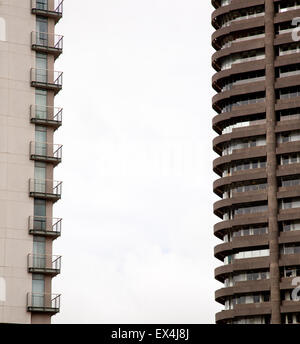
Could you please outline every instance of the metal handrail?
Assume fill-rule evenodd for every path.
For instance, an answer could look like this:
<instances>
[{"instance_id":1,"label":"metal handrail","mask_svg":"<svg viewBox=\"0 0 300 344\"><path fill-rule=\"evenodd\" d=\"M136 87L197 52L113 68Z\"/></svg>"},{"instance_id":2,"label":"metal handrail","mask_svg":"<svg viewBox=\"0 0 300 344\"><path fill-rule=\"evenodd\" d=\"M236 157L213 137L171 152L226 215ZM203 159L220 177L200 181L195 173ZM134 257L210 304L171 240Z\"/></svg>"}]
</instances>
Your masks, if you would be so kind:
<instances>
[{"instance_id":1,"label":"metal handrail","mask_svg":"<svg viewBox=\"0 0 300 344\"><path fill-rule=\"evenodd\" d=\"M35 105L31 105L30 109L30 113L31 119L36 119L34 118L41 119L45 119L51 121L62 122L62 115L63 109L58 107L46 106Z\"/></svg>"},{"instance_id":2,"label":"metal handrail","mask_svg":"<svg viewBox=\"0 0 300 344\"><path fill-rule=\"evenodd\" d=\"M56 196L61 196L62 190L62 181L58 181L45 179L39 180L41 179L30 179L29 182L29 189L30 193L50 194Z\"/></svg>"},{"instance_id":3,"label":"metal handrail","mask_svg":"<svg viewBox=\"0 0 300 344\"><path fill-rule=\"evenodd\" d=\"M31 82L36 82L44 84L51 84L60 87L62 86L63 78L63 72L45 69L32 68L31 71Z\"/></svg>"},{"instance_id":4,"label":"metal handrail","mask_svg":"<svg viewBox=\"0 0 300 344\"><path fill-rule=\"evenodd\" d=\"M28 293L27 296L27 307L37 308L41 308L60 309L60 300L61 294L38 293L37 293Z\"/></svg>"},{"instance_id":5,"label":"metal handrail","mask_svg":"<svg viewBox=\"0 0 300 344\"><path fill-rule=\"evenodd\" d=\"M30 216L29 219L29 230L35 231L43 231L52 232L58 234L62 233L61 232L62 222L62 218L55 218L43 216Z\"/></svg>"},{"instance_id":6,"label":"metal handrail","mask_svg":"<svg viewBox=\"0 0 300 344\"><path fill-rule=\"evenodd\" d=\"M58 13L61 13L62 15L63 11L63 4L64 0L56 0L55 4L54 8L55 6L55 10L54 11Z\"/></svg>"},{"instance_id":7,"label":"metal handrail","mask_svg":"<svg viewBox=\"0 0 300 344\"><path fill-rule=\"evenodd\" d=\"M33 155L42 156L48 158L62 159L62 148L63 146L60 144L56 144L44 142L40 142L32 141L30 143L30 154Z\"/></svg>"},{"instance_id":8,"label":"metal handrail","mask_svg":"<svg viewBox=\"0 0 300 344\"><path fill-rule=\"evenodd\" d=\"M57 49L62 50L63 48L63 37L62 35L52 34L45 32L41 32L33 31L31 34L31 39L32 45L35 45L44 47Z\"/></svg>"},{"instance_id":9,"label":"metal handrail","mask_svg":"<svg viewBox=\"0 0 300 344\"><path fill-rule=\"evenodd\" d=\"M60 271L61 267L61 258L63 257L56 255L50 255L32 254L28 254L28 268L45 269L51 269Z\"/></svg>"},{"instance_id":10,"label":"metal handrail","mask_svg":"<svg viewBox=\"0 0 300 344\"><path fill-rule=\"evenodd\" d=\"M50 7L50 5L48 1L45 5L45 3L37 0L32 0L31 5L32 5L32 9L36 9L49 12L53 12L57 14L62 15L63 11L63 1L65 0L54 0L53 2L53 6Z\"/></svg>"}]
</instances>

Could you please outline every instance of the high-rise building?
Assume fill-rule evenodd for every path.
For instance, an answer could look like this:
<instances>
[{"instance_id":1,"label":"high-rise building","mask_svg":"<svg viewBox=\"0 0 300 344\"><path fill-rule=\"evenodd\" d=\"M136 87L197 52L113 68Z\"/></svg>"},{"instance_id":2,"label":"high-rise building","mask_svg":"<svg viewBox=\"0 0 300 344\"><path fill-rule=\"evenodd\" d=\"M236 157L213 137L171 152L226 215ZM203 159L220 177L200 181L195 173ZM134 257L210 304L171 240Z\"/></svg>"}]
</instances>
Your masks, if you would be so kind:
<instances>
[{"instance_id":1,"label":"high-rise building","mask_svg":"<svg viewBox=\"0 0 300 344\"><path fill-rule=\"evenodd\" d=\"M53 204L61 198L62 183L54 180L54 167L62 161L62 146L54 143L54 132L62 125L62 109L55 107L54 101L55 95L62 89L62 72L55 71L54 63L62 52L63 44L63 37L55 34L55 26L63 14L63 0L2 0L0 4L0 323L51 323L51 316L60 311L60 295L55 295L52 290L52 278L60 273L61 257L53 255L52 249L53 241L61 235L61 219L53 216Z\"/></svg>"},{"instance_id":2,"label":"high-rise building","mask_svg":"<svg viewBox=\"0 0 300 344\"><path fill-rule=\"evenodd\" d=\"M215 269L215 278L222 283L223 287L216 291L215 298L223 306L223 310L216 314L216 323L236 323L300 323L300 302L297 297L297 289L300 285L300 257L300 37L299 32L300 0L211 0L215 9L212 15L212 24L215 29L212 38L212 44L216 51L211 58L215 72L212 83L217 94L213 98L213 107L217 114L213 119L213 128L218 135L213 142L214 151L219 155L213 162L213 170L219 177L214 183L214 191L221 199L214 204L214 213L222 220L214 226L214 235L224 242L215 247L215 255L223 264Z\"/></svg>"}]
</instances>

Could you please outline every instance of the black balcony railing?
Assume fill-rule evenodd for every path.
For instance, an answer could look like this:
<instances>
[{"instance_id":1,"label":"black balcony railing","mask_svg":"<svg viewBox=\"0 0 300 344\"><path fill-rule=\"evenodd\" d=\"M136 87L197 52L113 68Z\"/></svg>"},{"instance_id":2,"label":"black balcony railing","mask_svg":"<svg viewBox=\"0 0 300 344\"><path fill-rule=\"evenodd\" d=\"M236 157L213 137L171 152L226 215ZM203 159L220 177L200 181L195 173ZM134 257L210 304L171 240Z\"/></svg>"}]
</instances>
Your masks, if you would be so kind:
<instances>
[{"instance_id":1,"label":"black balcony railing","mask_svg":"<svg viewBox=\"0 0 300 344\"><path fill-rule=\"evenodd\" d=\"M31 312L51 313L54 314L59 312L60 310L60 295L56 294L49 294L45 293L41 294L35 293L28 293L27 296L27 310Z\"/></svg>"},{"instance_id":2,"label":"black balcony railing","mask_svg":"<svg viewBox=\"0 0 300 344\"><path fill-rule=\"evenodd\" d=\"M47 236L55 238L59 237L61 235L62 219L60 218L53 218L42 216L33 216L29 217L29 233L34 235Z\"/></svg>"},{"instance_id":3,"label":"black balcony railing","mask_svg":"<svg viewBox=\"0 0 300 344\"><path fill-rule=\"evenodd\" d=\"M29 182L29 194L30 196L35 198L51 200L55 202L61 198L62 188L62 182L58 181L50 180L30 179Z\"/></svg>"},{"instance_id":4,"label":"black balcony railing","mask_svg":"<svg viewBox=\"0 0 300 344\"><path fill-rule=\"evenodd\" d=\"M44 89L53 90L55 94L59 92L62 88L63 76L63 72L56 71L43 69L38 69L32 68L31 71L31 86Z\"/></svg>"},{"instance_id":5,"label":"black balcony railing","mask_svg":"<svg viewBox=\"0 0 300 344\"><path fill-rule=\"evenodd\" d=\"M41 142L30 142L30 158L33 160L37 161L48 162L53 164L56 165L61 162L62 156L62 145L58 144L54 144Z\"/></svg>"},{"instance_id":6,"label":"black balcony railing","mask_svg":"<svg viewBox=\"0 0 300 344\"><path fill-rule=\"evenodd\" d=\"M57 22L62 18L63 14L63 0L32 0L31 3L32 9L32 13L38 15L54 18L55 22Z\"/></svg>"},{"instance_id":7,"label":"black balcony railing","mask_svg":"<svg viewBox=\"0 0 300 344\"><path fill-rule=\"evenodd\" d=\"M63 36L59 35L51 34L40 32L33 32L32 31L31 36L32 49L41 52L45 52L53 54L56 58L62 53L63 49Z\"/></svg>"},{"instance_id":8,"label":"black balcony railing","mask_svg":"<svg viewBox=\"0 0 300 344\"><path fill-rule=\"evenodd\" d=\"M28 257L28 271L32 273L38 273L56 275L60 273L61 267L61 256L43 255L33 254L29 254Z\"/></svg>"},{"instance_id":9,"label":"black balcony railing","mask_svg":"<svg viewBox=\"0 0 300 344\"><path fill-rule=\"evenodd\" d=\"M56 129L61 126L62 122L62 115L63 109L61 108L46 106L35 105L31 105L30 110L30 120L32 123L44 125L53 127Z\"/></svg>"}]
</instances>

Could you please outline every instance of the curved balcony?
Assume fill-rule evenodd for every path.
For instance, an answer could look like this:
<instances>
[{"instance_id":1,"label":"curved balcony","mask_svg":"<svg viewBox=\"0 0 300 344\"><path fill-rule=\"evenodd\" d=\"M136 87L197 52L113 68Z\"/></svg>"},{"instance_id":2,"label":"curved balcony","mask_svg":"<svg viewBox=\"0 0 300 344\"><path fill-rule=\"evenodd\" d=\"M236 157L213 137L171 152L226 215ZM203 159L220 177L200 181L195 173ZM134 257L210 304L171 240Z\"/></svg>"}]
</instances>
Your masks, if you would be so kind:
<instances>
[{"instance_id":1,"label":"curved balcony","mask_svg":"<svg viewBox=\"0 0 300 344\"><path fill-rule=\"evenodd\" d=\"M50 237L55 239L61 235L62 219L60 218L56 218L41 216L30 216L29 219L29 233L33 235L37 235L41 236Z\"/></svg>"},{"instance_id":2,"label":"curved balcony","mask_svg":"<svg viewBox=\"0 0 300 344\"><path fill-rule=\"evenodd\" d=\"M33 293L28 293L27 296L27 310L30 312L42 313L51 314L55 314L59 312L60 310L60 296L62 295L54 294L49 294L45 293L41 294Z\"/></svg>"},{"instance_id":3,"label":"curved balcony","mask_svg":"<svg viewBox=\"0 0 300 344\"><path fill-rule=\"evenodd\" d=\"M223 129L226 125L230 123L230 121L234 120L237 118L247 118L261 114L265 114L265 103L263 102L256 102L258 103L250 104L246 104L238 106L232 107L231 111L220 113L219 113L214 117L212 121L213 129L219 134L221 134ZM220 111L220 109L219 108L215 108L218 104L213 104L214 109Z\"/></svg>"},{"instance_id":4,"label":"curved balcony","mask_svg":"<svg viewBox=\"0 0 300 344\"><path fill-rule=\"evenodd\" d=\"M218 216L222 219L224 214L228 210L238 206L244 207L248 205L257 206L255 205L260 205L267 202L267 189L263 190L251 191L247 192L235 193L232 198L221 199L221 200L215 202L213 206L214 214ZM239 215L234 216L237 217L248 215L254 215L249 213L250 214Z\"/></svg>"},{"instance_id":5,"label":"curved balcony","mask_svg":"<svg viewBox=\"0 0 300 344\"><path fill-rule=\"evenodd\" d=\"M243 304L239 305L235 305L234 309L230 310L224 310L216 314L216 321L217 323L221 323L227 320L234 320L234 318L243 317L247 316L247 317L251 316L270 315L271 313L271 303L269 302L265 302L263 303Z\"/></svg>"},{"instance_id":6,"label":"curved balcony","mask_svg":"<svg viewBox=\"0 0 300 344\"><path fill-rule=\"evenodd\" d=\"M239 294L262 292L269 291L270 289L270 281L269 279L265 279L263 280L251 280L236 282L233 286L229 287L225 287L217 290L215 293L215 300L220 303L224 305L226 298Z\"/></svg>"},{"instance_id":7,"label":"curved balcony","mask_svg":"<svg viewBox=\"0 0 300 344\"><path fill-rule=\"evenodd\" d=\"M63 36L59 35L40 32L32 32L31 35L31 39L32 49L38 52L52 54L55 58L55 59L59 57L63 50Z\"/></svg>"},{"instance_id":8,"label":"curved balcony","mask_svg":"<svg viewBox=\"0 0 300 344\"><path fill-rule=\"evenodd\" d=\"M278 144L276 151L276 154L279 155L290 153L300 152L300 141L292 141L294 142L290 142L282 143Z\"/></svg>"},{"instance_id":9,"label":"curved balcony","mask_svg":"<svg viewBox=\"0 0 300 344\"><path fill-rule=\"evenodd\" d=\"M213 106L213 108L217 110L221 106L218 104L225 100L229 100L231 98L244 95L247 95L260 92L264 92L265 90L265 80L261 80L254 77L252 82L251 79L245 79L243 84L242 80L236 83L238 84L231 86L233 87L229 90L220 92L215 95L212 100Z\"/></svg>"},{"instance_id":10,"label":"curved balcony","mask_svg":"<svg viewBox=\"0 0 300 344\"><path fill-rule=\"evenodd\" d=\"M243 182L248 182L256 180L263 179L267 178L267 176L265 168L256 168L258 169L247 170L243 170L235 172L233 172L231 176L223 177L218 179L214 181L213 186L214 193L221 197L226 187L227 187L234 183Z\"/></svg>"},{"instance_id":11,"label":"curved balcony","mask_svg":"<svg viewBox=\"0 0 300 344\"><path fill-rule=\"evenodd\" d=\"M254 28L261 27L265 26L264 25L264 17L262 13L260 16L258 16L250 18L246 18L238 20L232 20L230 24L226 26L224 26L216 30L212 35L212 45L216 50L221 49L219 41L224 37L234 35L238 32L244 31L248 31Z\"/></svg>"},{"instance_id":12,"label":"curved balcony","mask_svg":"<svg viewBox=\"0 0 300 344\"><path fill-rule=\"evenodd\" d=\"M235 218L231 220L227 220L219 222L214 225L214 235L218 238L222 240L223 240L224 235L227 234L228 230L233 230L237 229L242 226L259 225L264 225L268 222L267 213L257 213L256 216L238 216Z\"/></svg>"},{"instance_id":13,"label":"curved balcony","mask_svg":"<svg viewBox=\"0 0 300 344\"><path fill-rule=\"evenodd\" d=\"M241 1L233 3L230 2L229 4L222 6L221 7L220 0L212 0L212 4L215 8L211 16L212 20L212 24L217 30L220 26L218 22L219 17L229 13L234 10L242 9L255 6L262 5L264 4L264 0L247 0L247 2ZM246 18L241 21L247 20L249 20Z\"/></svg>"},{"instance_id":14,"label":"curved balcony","mask_svg":"<svg viewBox=\"0 0 300 344\"><path fill-rule=\"evenodd\" d=\"M264 269L268 269L269 268L270 260L268 256L264 256L266 257L248 258L235 260L230 264L220 266L215 269L215 277L218 281L223 282L226 277L234 272L252 270Z\"/></svg>"},{"instance_id":15,"label":"curved balcony","mask_svg":"<svg viewBox=\"0 0 300 344\"><path fill-rule=\"evenodd\" d=\"M300 174L300 163L293 163L295 164L283 165L278 166L277 175L278 177L291 175Z\"/></svg>"},{"instance_id":16,"label":"curved balcony","mask_svg":"<svg viewBox=\"0 0 300 344\"><path fill-rule=\"evenodd\" d=\"M296 52L295 53L287 54L279 56L276 57L275 61L275 65L276 69L278 67L292 65L299 63L300 59L300 54Z\"/></svg>"},{"instance_id":17,"label":"curved balcony","mask_svg":"<svg viewBox=\"0 0 300 344\"><path fill-rule=\"evenodd\" d=\"M61 256L46 255L30 254L28 256L28 272L32 273L45 274L54 276L58 274L60 274L61 268Z\"/></svg>"},{"instance_id":18,"label":"curved balcony","mask_svg":"<svg viewBox=\"0 0 300 344\"><path fill-rule=\"evenodd\" d=\"M63 1L65 0L31 0L31 3L32 13L36 15L48 17L54 19L56 24L62 17L63 15Z\"/></svg>"},{"instance_id":19,"label":"curved balcony","mask_svg":"<svg viewBox=\"0 0 300 344\"><path fill-rule=\"evenodd\" d=\"M230 133L222 134L214 138L213 143L213 148L216 153L220 155L222 154L222 148L224 144L237 139L249 138L258 136L262 136L266 134L266 128L265 124L259 124L255 125L251 125L243 127L231 129L233 130Z\"/></svg>"},{"instance_id":20,"label":"curved balcony","mask_svg":"<svg viewBox=\"0 0 300 344\"><path fill-rule=\"evenodd\" d=\"M293 254L283 254L280 256L279 265L282 266L295 266L300 265L300 255L299 253L295 253Z\"/></svg>"},{"instance_id":21,"label":"curved balcony","mask_svg":"<svg viewBox=\"0 0 300 344\"><path fill-rule=\"evenodd\" d=\"M212 76L212 85L214 89L218 92L222 90L221 84L229 78L236 76L237 76L242 73L249 73L257 71L263 71L265 66L265 60L263 59L261 60L257 60L251 63L252 62L246 62L234 64L232 64L231 68L218 71Z\"/></svg>"},{"instance_id":22,"label":"curved balcony","mask_svg":"<svg viewBox=\"0 0 300 344\"><path fill-rule=\"evenodd\" d=\"M299 313L300 311L300 302L298 301L282 301L281 309L281 313Z\"/></svg>"},{"instance_id":23,"label":"curved balcony","mask_svg":"<svg viewBox=\"0 0 300 344\"><path fill-rule=\"evenodd\" d=\"M224 165L229 164L236 161L245 160L252 158L258 158L265 157L266 155L266 146L258 146L254 147L248 148L234 150L232 154L221 156L217 158L213 161L213 170L220 176L222 176L223 168Z\"/></svg>"},{"instance_id":24,"label":"curved balcony","mask_svg":"<svg viewBox=\"0 0 300 344\"><path fill-rule=\"evenodd\" d=\"M30 121L35 124L40 125L52 127L55 130L61 126L62 124L62 115L63 109L61 108L48 106L32 105L31 104L30 111Z\"/></svg>"},{"instance_id":25,"label":"curved balcony","mask_svg":"<svg viewBox=\"0 0 300 344\"><path fill-rule=\"evenodd\" d=\"M214 69L216 69L221 68L220 59L227 57L231 55L243 53L248 51L259 50L263 48L264 46L264 41L265 41L264 37L255 38L255 35L252 39L244 40L246 41L236 39L236 40L232 42L230 46L216 51L212 56L212 67L218 67ZM237 61L232 64L235 64L249 62L249 61L254 62L263 58L250 58L250 57L245 59L245 61L241 58Z\"/></svg>"},{"instance_id":26,"label":"curved balcony","mask_svg":"<svg viewBox=\"0 0 300 344\"><path fill-rule=\"evenodd\" d=\"M49 90L54 92L54 94L57 94L62 88L63 76L63 72L56 71L50 70L38 69L32 68L31 71L31 86L36 88Z\"/></svg>"},{"instance_id":27,"label":"curved balcony","mask_svg":"<svg viewBox=\"0 0 300 344\"><path fill-rule=\"evenodd\" d=\"M61 162L62 158L62 145L58 144L47 143L41 142L30 142L30 159L33 160L37 161L50 163L54 165L55 166Z\"/></svg>"},{"instance_id":28,"label":"curved balcony","mask_svg":"<svg viewBox=\"0 0 300 344\"><path fill-rule=\"evenodd\" d=\"M300 218L300 213L299 208L293 208L291 209L283 209L279 210L278 219L278 221L284 221L295 220L299 220Z\"/></svg>"},{"instance_id":29,"label":"curved balcony","mask_svg":"<svg viewBox=\"0 0 300 344\"><path fill-rule=\"evenodd\" d=\"M30 197L34 197L35 198L48 200L54 202L55 202L61 198L62 188L62 182L60 181L48 180L30 179L29 182L29 193Z\"/></svg>"},{"instance_id":30,"label":"curved balcony","mask_svg":"<svg viewBox=\"0 0 300 344\"><path fill-rule=\"evenodd\" d=\"M267 246L268 244L268 234L263 234L261 235L252 235L240 237L234 237L234 239L230 242L223 243L218 245L214 247L214 253L215 257L221 261L223 261L225 257L239 250L247 248L247 250L254 250L259 248L262 246Z\"/></svg>"},{"instance_id":31,"label":"curved balcony","mask_svg":"<svg viewBox=\"0 0 300 344\"><path fill-rule=\"evenodd\" d=\"M277 133L289 132L290 131L300 130L300 120L299 122L300 117L299 115L299 119L290 119L288 120L286 119L279 122L277 122L277 125L275 131Z\"/></svg>"}]
</instances>

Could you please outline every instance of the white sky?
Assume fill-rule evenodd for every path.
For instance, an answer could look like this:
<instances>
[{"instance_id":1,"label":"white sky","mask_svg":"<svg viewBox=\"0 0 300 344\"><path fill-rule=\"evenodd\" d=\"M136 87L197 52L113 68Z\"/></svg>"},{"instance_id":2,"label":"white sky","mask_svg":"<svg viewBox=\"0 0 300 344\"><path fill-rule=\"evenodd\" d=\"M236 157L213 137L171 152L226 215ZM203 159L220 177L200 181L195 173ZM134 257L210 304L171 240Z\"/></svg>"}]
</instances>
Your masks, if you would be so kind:
<instances>
[{"instance_id":1,"label":"white sky","mask_svg":"<svg viewBox=\"0 0 300 344\"><path fill-rule=\"evenodd\" d=\"M54 279L54 292L62 293L61 313L52 319L56 323L214 323L214 314L221 308L214 302L214 291L222 285L214 280L214 268L221 264L213 256L213 246L219 242L213 235L213 224L219 220L212 213L213 202L217 199L212 193L212 182L218 177L212 173L212 160L216 157L212 150L212 139L216 135L210 127L214 113L211 107L211 77L213 73L210 62L213 50L210 44L212 29L210 23L212 8L210 1L196 0L65 0L64 17L55 31L65 35L63 56L57 61L56 70L64 70L64 91L56 98L56 105L64 107L63 127L56 133L56 142L64 144L63 164L56 169L56 180L63 180L63 199L55 207L55 216L64 218L62 237L55 241L54 253L63 255L62 275Z\"/></svg>"}]
</instances>

